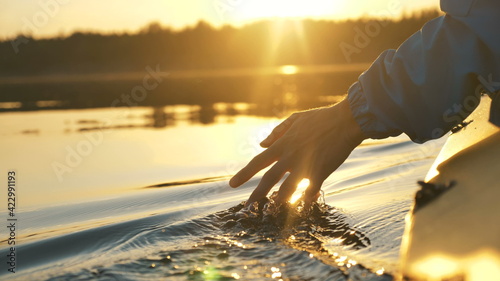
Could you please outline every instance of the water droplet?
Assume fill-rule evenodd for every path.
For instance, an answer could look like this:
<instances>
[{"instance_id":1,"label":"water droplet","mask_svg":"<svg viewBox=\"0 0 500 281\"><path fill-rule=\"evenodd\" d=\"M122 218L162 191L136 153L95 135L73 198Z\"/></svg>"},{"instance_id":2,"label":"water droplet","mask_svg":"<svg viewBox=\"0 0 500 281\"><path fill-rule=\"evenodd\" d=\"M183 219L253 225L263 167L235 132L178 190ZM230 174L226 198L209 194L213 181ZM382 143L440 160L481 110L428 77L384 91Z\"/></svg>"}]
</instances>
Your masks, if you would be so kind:
<instances>
[{"instance_id":1,"label":"water droplet","mask_svg":"<svg viewBox=\"0 0 500 281\"><path fill-rule=\"evenodd\" d=\"M282 276L281 273L282 272L276 272L274 273L273 273L271 277L274 279L276 278L280 278Z\"/></svg>"}]
</instances>

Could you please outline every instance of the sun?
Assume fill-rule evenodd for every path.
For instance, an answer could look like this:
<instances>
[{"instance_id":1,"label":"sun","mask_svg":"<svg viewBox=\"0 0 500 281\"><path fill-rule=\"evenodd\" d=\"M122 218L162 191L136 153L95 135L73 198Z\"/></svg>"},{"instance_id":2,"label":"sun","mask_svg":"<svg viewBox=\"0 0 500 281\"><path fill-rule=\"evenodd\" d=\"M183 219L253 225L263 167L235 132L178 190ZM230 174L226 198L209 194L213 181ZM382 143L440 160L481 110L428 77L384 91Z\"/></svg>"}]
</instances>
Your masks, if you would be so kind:
<instances>
[{"instance_id":1,"label":"sun","mask_svg":"<svg viewBox=\"0 0 500 281\"><path fill-rule=\"evenodd\" d=\"M306 12L310 6L305 4L304 2L292 1L268 1L268 7L269 11L272 17L291 17L293 18L309 16Z\"/></svg>"},{"instance_id":2,"label":"sun","mask_svg":"<svg viewBox=\"0 0 500 281\"><path fill-rule=\"evenodd\" d=\"M283 0L254 0L242 6L238 10L239 14L238 17L243 20L247 20L267 18L315 18L330 17L333 15L341 16L347 12L346 8L349 2L346 0Z\"/></svg>"}]
</instances>

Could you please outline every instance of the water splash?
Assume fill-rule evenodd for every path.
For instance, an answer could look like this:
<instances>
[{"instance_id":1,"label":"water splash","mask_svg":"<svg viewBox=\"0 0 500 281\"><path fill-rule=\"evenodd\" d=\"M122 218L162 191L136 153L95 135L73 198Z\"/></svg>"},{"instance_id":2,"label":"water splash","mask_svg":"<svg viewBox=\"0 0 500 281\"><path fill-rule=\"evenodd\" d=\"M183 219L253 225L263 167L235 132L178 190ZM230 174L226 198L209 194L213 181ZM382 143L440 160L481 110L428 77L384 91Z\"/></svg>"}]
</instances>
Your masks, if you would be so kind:
<instances>
[{"instance_id":1,"label":"water splash","mask_svg":"<svg viewBox=\"0 0 500 281\"><path fill-rule=\"evenodd\" d=\"M170 226L168 231L155 232L139 239L146 239L147 243L135 240L134 245L146 248L156 247L159 249L143 257L118 260L107 265L100 265L74 273L57 276L49 280L83 280L92 279L99 280L122 279L147 280L165 278L169 280L336 280L392 280L391 276L378 274L367 269L345 256L330 252L324 245L333 241L344 247L354 250L370 246L370 240L360 231L350 226L345 215L339 210L324 203L316 202L306 207L302 199L293 204L279 204L274 201L275 195L245 207L244 202L225 210L175 226ZM178 240L177 246L164 248L160 245L170 239ZM181 234L188 239L178 239Z\"/></svg>"}]
</instances>

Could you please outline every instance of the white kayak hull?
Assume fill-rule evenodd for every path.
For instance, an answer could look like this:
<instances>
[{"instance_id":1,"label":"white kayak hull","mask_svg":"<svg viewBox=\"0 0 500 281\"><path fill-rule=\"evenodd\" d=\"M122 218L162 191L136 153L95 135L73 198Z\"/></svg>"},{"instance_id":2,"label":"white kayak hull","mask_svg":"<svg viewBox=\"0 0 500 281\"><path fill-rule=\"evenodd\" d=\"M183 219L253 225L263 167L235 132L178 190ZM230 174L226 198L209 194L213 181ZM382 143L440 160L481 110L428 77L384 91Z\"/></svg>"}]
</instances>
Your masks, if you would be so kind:
<instances>
[{"instance_id":1,"label":"white kayak hull","mask_svg":"<svg viewBox=\"0 0 500 281\"><path fill-rule=\"evenodd\" d=\"M402 261L401 280L454 280L487 281L500 280L500 129L488 122L491 98L483 97L479 106L465 121L466 126L450 136L429 172L424 185L427 189L419 193L417 202L407 218L401 253ZM421 197L425 195L433 194L435 196Z\"/></svg>"}]
</instances>

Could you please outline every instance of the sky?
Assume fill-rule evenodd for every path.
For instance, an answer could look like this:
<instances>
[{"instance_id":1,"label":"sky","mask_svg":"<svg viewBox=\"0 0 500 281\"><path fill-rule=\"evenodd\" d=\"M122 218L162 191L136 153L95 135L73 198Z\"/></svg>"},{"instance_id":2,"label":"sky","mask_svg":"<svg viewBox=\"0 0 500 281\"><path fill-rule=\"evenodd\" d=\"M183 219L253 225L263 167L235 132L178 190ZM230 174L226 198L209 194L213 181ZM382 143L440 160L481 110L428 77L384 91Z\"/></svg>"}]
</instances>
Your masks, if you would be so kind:
<instances>
[{"instance_id":1,"label":"sky","mask_svg":"<svg viewBox=\"0 0 500 281\"><path fill-rule=\"evenodd\" d=\"M71 34L75 31L94 31L107 33L129 31L134 32L155 21L175 29L180 29L194 25L199 21L203 20L215 26L229 24L237 26L257 20L280 17L306 18L339 20L367 15L399 17L403 12L410 12L424 8L438 8L440 0L286 0L0 0L0 39L10 39L19 34L29 34L37 38Z\"/></svg>"}]
</instances>

